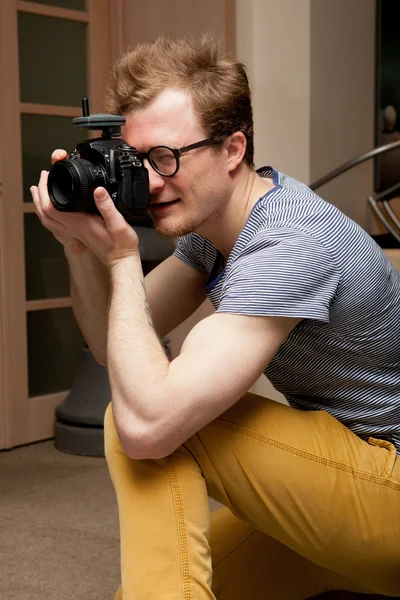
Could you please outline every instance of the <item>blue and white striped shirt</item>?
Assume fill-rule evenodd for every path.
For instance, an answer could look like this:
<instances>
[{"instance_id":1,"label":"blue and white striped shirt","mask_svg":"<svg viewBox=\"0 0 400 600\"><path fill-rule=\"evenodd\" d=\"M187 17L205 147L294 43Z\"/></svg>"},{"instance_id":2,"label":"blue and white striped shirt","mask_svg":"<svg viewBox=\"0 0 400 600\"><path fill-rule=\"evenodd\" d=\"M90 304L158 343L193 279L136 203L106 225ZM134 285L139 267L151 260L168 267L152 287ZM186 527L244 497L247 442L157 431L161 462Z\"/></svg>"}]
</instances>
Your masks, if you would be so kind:
<instances>
[{"instance_id":1,"label":"blue and white striped shirt","mask_svg":"<svg viewBox=\"0 0 400 600\"><path fill-rule=\"evenodd\" d=\"M195 233L180 237L175 255L193 268L211 275L205 291L218 312L264 316L269 315L302 318L264 372L276 389L284 395L291 406L304 410L326 410L362 438L370 436L391 441L400 453L400 276L382 250L366 232L334 206L320 198L305 185L266 166L259 173L266 177L272 177L276 187L258 200L231 252L224 268L221 255L209 241Z\"/></svg>"}]
</instances>

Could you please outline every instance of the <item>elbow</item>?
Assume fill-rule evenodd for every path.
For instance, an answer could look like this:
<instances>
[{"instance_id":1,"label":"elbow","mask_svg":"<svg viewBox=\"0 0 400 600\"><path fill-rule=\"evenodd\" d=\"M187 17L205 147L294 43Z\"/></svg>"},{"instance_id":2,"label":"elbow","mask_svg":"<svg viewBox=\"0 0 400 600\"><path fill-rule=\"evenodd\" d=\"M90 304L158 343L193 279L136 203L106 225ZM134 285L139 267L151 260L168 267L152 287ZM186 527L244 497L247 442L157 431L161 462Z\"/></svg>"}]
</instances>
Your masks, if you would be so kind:
<instances>
[{"instance_id":1,"label":"elbow","mask_svg":"<svg viewBox=\"0 0 400 600\"><path fill-rule=\"evenodd\" d=\"M127 456L135 460L155 460L164 458L171 454L176 448L172 448L167 439L162 439L151 426L136 426L134 427L122 427L119 433L121 444Z\"/></svg>"},{"instance_id":2,"label":"elbow","mask_svg":"<svg viewBox=\"0 0 400 600\"><path fill-rule=\"evenodd\" d=\"M154 459L155 457L150 447L141 441L140 442L136 440L131 437L121 437L121 444L127 456L132 459L137 460L143 460Z\"/></svg>"},{"instance_id":3,"label":"elbow","mask_svg":"<svg viewBox=\"0 0 400 600\"><path fill-rule=\"evenodd\" d=\"M98 364L102 366L107 367L107 357L105 353L98 351L94 348L90 346L89 347L89 348L94 358Z\"/></svg>"},{"instance_id":4,"label":"elbow","mask_svg":"<svg viewBox=\"0 0 400 600\"><path fill-rule=\"evenodd\" d=\"M146 440L138 440L131 437L121 437L121 444L128 457L135 460L155 460L164 458L170 454L170 452L164 451L151 443L153 442Z\"/></svg>"},{"instance_id":5,"label":"elbow","mask_svg":"<svg viewBox=\"0 0 400 600\"><path fill-rule=\"evenodd\" d=\"M157 460L165 458L171 453L167 452L158 451L157 449L147 448L143 446L139 447L135 447L130 453L126 452L129 457L135 460Z\"/></svg>"},{"instance_id":6,"label":"elbow","mask_svg":"<svg viewBox=\"0 0 400 600\"><path fill-rule=\"evenodd\" d=\"M106 357L97 354L93 354L93 355L95 359L98 364L104 367L107 367L107 361Z\"/></svg>"}]
</instances>

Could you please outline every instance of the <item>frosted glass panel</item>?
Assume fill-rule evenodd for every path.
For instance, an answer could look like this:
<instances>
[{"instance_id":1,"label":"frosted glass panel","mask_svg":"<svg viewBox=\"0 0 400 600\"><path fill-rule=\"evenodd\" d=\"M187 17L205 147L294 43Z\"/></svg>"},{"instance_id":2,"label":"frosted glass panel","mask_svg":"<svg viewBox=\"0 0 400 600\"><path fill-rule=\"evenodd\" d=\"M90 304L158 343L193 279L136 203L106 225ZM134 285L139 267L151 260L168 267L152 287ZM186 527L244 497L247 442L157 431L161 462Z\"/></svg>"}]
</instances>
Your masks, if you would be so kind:
<instances>
[{"instance_id":1,"label":"frosted glass panel","mask_svg":"<svg viewBox=\"0 0 400 600\"><path fill-rule=\"evenodd\" d=\"M28 346L29 392L29 397L47 394L70 389L75 378L83 344L83 340L70 308L29 312L27 316Z\"/></svg>"},{"instance_id":2,"label":"frosted glass panel","mask_svg":"<svg viewBox=\"0 0 400 600\"><path fill-rule=\"evenodd\" d=\"M63 247L54 237L53 234L42 225L36 214L24 214L25 234L25 257L26 279L26 292L27 300L50 298L65 297L70 296L67 262L65 258Z\"/></svg>"},{"instance_id":3,"label":"frosted glass panel","mask_svg":"<svg viewBox=\"0 0 400 600\"><path fill-rule=\"evenodd\" d=\"M31 115L21 115L22 142L23 156L22 155L23 169L23 180L24 202L33 202L29 189L31 185L37 185L40 175L41 169L49 170L51 163L51 155L53 151L58 148L64 148L67 152L71 152L79 141L83 141L89 137L89 132L85 129L78 129L73 127L71 118L53 116Z\"/></svg>"},{"instance_id":4,"label":"frosted glass panel","mask_svg":"<svg viewBox=\"0 0 400 600\"><path fill-rule=\"evenodd\" d=\"M33 0L35 3L54 6L62 8L80 10L84 11L86 8L85 4L86 4L85 0Z\"/></svg>"},{"instance_id":5,"label":"frosted glass panel","mask_svg":"<svg viewBox=\"0 0 400 600\"><path fill-rule=\"evenodd\" d=\"M26 13L18 12L19 52L21 102L70 106L80 106L81 98L86 96L87 81L86 68L86 35L87 27L85 23Z\"/></svg>"}]
</instances>

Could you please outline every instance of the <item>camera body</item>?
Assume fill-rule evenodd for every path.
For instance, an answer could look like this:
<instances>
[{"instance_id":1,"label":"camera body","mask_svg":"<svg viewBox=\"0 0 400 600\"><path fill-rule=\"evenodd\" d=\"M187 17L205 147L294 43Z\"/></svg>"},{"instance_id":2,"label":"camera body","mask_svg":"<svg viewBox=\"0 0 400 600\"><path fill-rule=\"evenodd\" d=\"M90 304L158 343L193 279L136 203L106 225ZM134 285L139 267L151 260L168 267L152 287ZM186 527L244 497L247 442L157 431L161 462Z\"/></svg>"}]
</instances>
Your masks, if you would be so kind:
<instances>
[{"instance_id":1,"label":"camera body","mask_svg":"<svg viewBox=\"0 0 400 600\"><path fill-rule=\"evenodd\" d=\"M70 212L99 213L94 201L93 192L97 187L102 186L107 190L117 209L129 223L144 221L149 202L149 180L148 173L136 149L125 142L121 137L121 127L125 122L125 117L118 115L101 114L89 115L87 99L82 99L83 116L73 119L73 126L95 130L102 129L102 136L78 143L74 151L64 160L58 161L51 167L48 178L48 190L51 202L58 211Z\"/></svg>"}]
</instances>

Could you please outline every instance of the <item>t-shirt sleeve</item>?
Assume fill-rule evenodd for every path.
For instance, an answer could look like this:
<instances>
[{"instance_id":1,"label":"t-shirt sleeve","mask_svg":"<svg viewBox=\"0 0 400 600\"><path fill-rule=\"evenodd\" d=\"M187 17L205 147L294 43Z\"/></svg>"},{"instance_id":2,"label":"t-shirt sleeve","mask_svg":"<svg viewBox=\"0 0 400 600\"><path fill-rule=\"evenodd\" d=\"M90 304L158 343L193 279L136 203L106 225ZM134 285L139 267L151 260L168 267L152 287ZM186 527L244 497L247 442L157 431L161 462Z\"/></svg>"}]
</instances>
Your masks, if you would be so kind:
<instances>
[{"instance_id":1,"label":"t-shirt sleeve","mask_svg":"<svg viewBox=\"0 0 400 600\"><path fill-rule=\"evenodd\" d=\"M218 312L223 312L261 316L283 316L317 320L323 322L329 322L329 310L336 293L340 278L339 270L329 251L316 239L302 232L281 230L275 234L269 230L255 235L253 239L236 258L228 270L224 284Z\"/></svg>"},{"instance_id":2,"label":"t-shirt sleeve","mask_svg":"<svg viewBox=\"0 0 400 600\"><path fill-rule=\"evenodd\" d=\"M202 273L207 274L211 273L212 268L216 258L217 252L210 242L198 234L191 233L180 237L174 252L174 255L189 266Z\"/></svg>"}]
</instances>

